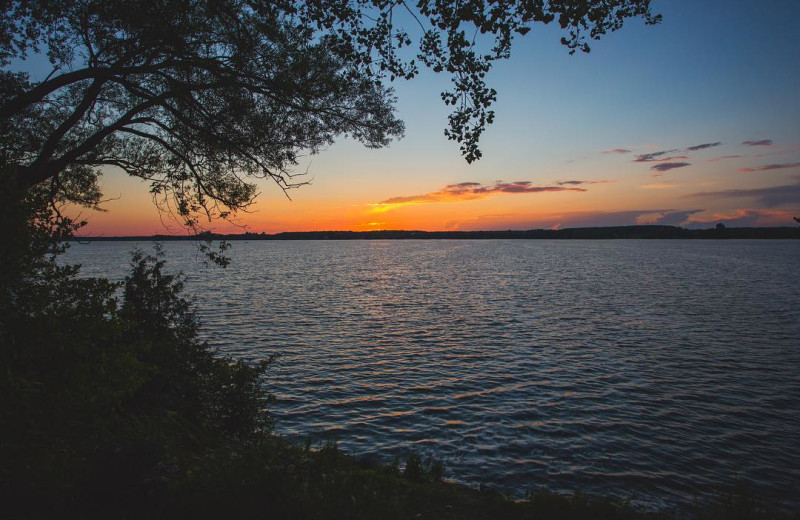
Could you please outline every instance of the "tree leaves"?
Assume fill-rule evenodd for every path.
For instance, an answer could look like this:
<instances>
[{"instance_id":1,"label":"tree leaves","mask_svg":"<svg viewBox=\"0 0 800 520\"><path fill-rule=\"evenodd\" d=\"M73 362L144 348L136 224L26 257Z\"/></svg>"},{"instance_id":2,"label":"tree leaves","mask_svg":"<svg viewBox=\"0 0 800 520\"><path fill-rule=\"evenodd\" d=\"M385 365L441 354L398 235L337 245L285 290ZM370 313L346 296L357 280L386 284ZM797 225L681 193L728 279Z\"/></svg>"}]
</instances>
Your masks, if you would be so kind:
<instances>
[{"instance_id":1,"label":"tree leaves","mask_svg":"<svg viewBox=\"0 0 800 520\"><path fill-rule=\"evenodd\" d=\"M304 184L292 174L300 155L317 152L341 136L350 136L370 147L382 147L403 134L403 123L396 118L390 82L416 77L420 66L451 76L452 86L441 97L452 109L444 135L456 142L468 163L481 158L480 137L495 117L491 109L498 93L485 82L495 61L509 58L514 37L528 33L535 24L557 22L566 33L561 41L571 51L589 52L588 41L620 28L627 18L639 17L652 24L661 19L650 12L650 0L536 0L532 1L466 0L419 0L414 4L400 0L325 0L318 2L243 0L168 0L48 2L34 1L4 3L0 35L0 66L37 50L46 52L55 70L46 80L31 83L26 76L3 71L7 84L0 92L0 166L5 175L13 171L20 185L29 186L62 174L86 176L86 171L111 165L150 182L158 204L193 229L201 216L211 219L245 210L258 192L250 178L270 178L285 190ZM96 193L81 197L73 190L62 195L79 203L96 202Z\"/></svg>"}]
</instances>

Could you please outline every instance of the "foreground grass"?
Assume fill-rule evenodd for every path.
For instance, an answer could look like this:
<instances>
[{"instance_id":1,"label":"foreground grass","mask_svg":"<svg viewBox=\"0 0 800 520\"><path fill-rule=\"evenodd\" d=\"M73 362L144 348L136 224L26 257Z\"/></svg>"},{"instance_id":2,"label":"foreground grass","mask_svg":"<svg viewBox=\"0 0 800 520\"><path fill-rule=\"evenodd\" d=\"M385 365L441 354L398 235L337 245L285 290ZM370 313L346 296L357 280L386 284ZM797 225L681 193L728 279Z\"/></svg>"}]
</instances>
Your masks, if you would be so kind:
<instances>
[{"instance_id":1,"label":"foreground grass","mask_svg":"<svg viewBox=\"0 0 800 520\"><path fill-rule=\"evenodd\" d=\"M439 480L437 465L423 462L412 456L402 472L396 465L375 465L344 454L333 445L314 450L289 444L279 438L271 437L242 451L223 457L207 457L185 467L174 466L149 479L149 489L140 489L126 502L117 502L117 507L103 511L103 516L223 518L381 519L510 519L533 518L596 519L667 519L664 515L638 512L620 502L590 498L585 496L564 497L542 491L523 501L511 500L496 492L476 490Z\"/></svg>"},{"instance_id":2,"label":"foreground grass","mask_svg":"<svg viewBox=\"0 0 800 520\"><path fill-rule=\"evenodd\" d=\"M316 450L290 444L278 437L270 436L237 451L224 450L191 460L162 465L140 485L108 501L101 498L87 509L85 503L70 511L61 510L60 516L117 518L233 518L340 519L527 519L622 520L637 519L664 520L679 518L662 513L637 511L624 502L582 495L564 496L542 490L521 501L511 500L494 491L481 491L440 480L440 466L412 455L401 472L396 464L377 465L344 454L332 444ZM800 518L782 513L739 491L720 495L718 501L692 512L687 517L703 520L731 519L748 520Z\"/></svg>"}]
</instances>

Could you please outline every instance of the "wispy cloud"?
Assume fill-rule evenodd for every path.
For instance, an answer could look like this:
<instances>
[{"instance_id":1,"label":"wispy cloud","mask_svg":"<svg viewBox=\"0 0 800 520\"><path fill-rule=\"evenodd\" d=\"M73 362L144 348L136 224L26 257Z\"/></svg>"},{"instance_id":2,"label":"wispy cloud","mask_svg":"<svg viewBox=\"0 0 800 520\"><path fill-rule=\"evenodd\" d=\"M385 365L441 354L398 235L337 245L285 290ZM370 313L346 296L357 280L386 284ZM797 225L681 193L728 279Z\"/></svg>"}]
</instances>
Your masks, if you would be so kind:
<instances>
[{"instance_id":1,"label":"wispy cloud","mask_svg":"<svg viewBox=\"0 0 800 520\"><path fill-rule=\"evenodd\" d=\"M622 148L612 148L614 149L605 150L600 153L604 154L627 154L631 152L631 150Z\"/></svg>"},{"instance_id":2,"label":"wispy cloud","mask_svg":"<svg viewBox=\"0 0 800 520\"><path fill-rule=\"evenodd\" d=\"M669 155L674 153L683 154L690 152L694 152L719 146L723 144L722 142L711 142L690 146L684 149L673 149L656 152L641 154L637 155L633 161L636 162L667 162L682 159L688 159L688 156L684 155Z\"/></svg>"},{"instance_id":3,"label":"wispy cloud","mask_svg":"<svg viewBox=\"0 0 800 520\"><path fill-rule=\"evenodd\" d=\"M795 150L791 148L787 147L786 149L775 151L768 152L764 153L746 154L725 155L712 158L707 161L714 162L722 160L735 159L741 158L744 159L748 159L772 156L789 154L794 152ZM777 147L771 147L774 148L777 150Z\"/></svg>"},{"instance_id":4,"label":"wispy cloud","mask_svg":"<svg viewBox=\"0 0 800 520\"><path fill-rule=\"evenodd\" d=\"M642 154L637 155L633 161L634 162L662 162L667 161L679 158L683 159L687 158L683 156L677 157L663 157L669 154L679 151L676 149L671 149L673 150L668 150L650 153Z\"/></svg>"},{"instance_id":5,"label":"wispy cloud","mask_svg":"<svg viewBox=\"0 0 800 520\"><path fill-rule=\"evenodd\" d=\"M529 181L504 182L499 181L492 185L485 185L475 182L470 182L448 185L437 191L417 195L392 197L377 203L370 204L373 212L385 212L400 206L419 204L450 202L459 202L482 199L501 193L514 194L572 191L579 192L586 192L586 188L559 186L535 186Z\"/></svg>"},{"instance_id":6,"label":"wispy cloud","mask_svg":"<svg viewBox=\"0 0 800 520\"><path fill-rule=\"evenodd\" d=\"M569 185L573 186L591 184L598 184L615 183L615 180L596 180L592 181L582 180L571 180L567 181L559 181L555 183L559 186Z\"/></svg>"},{"instance_id":7,"label":"wispy cloud","mask_svg":"<svg viewBox=\"0 0 800 520\"><path fill-rule=\"evenodd\" d=\"M676 184L666 183L653 183L651 184L643 185L639 188L646 189L657 189L659 190L664 189L672 189L677 187L677 185Z\"/></svg>"},{"instance_id":8,"label":"wispy cloud","mask_svg":"<svg viewBox=\"0 0 800 520\"><path fill-rule=\"evenodd\" d=\"M800 167L800 162L793 163L775 164L770 164L757 167L753 168L739 168L738 171L743 172L753 172L774 170Z\"/></svg>"},{"instance_id":9,"label":"wispy cloud","mask_svg":"<svg viewBox=\"0 0 800 520\"><path fill-rule=\"evenodd\" d=\"M664 173L671 170L685 167L692 165L687 162L668 162L656 164L650 167L651 170L658 172L655 176L659 176Z\"/></svg>"},{"instance_id":10,"label":"wispy cloud","mask_svg":"<svg viewBox=\"0 0 800 520\"><path fill-rule=\"evenodd\" d=\"M635 225L640 216L672 210L630 210L611 212L594 211L574 212L540 215L483 215L473 219L449 222L451 229L472 230L541 229L551 229L585 227Z\"/></svg>"},{"instance_id":11,"label":"wispy cloud","mask_svg":"<svg viewBox=\"0 0 800 520\"><path fill-rule=\"evenodd\" d=\"M773 141L774 140L768 139L763 139L761 140L750 140L742 142L742 145L749 146L774 146Z\"/></svg>"},{"instance_id":12,"label":"wispy cloud","mask_svg":"<svg viewBox=\"0 0 800 520\"><path fill-rule=\"evenodd\" d=\"M708 160L710 162L716 162L721 160L725 160L738 158L749 157L745 155L722 155L724 156L720 156L714 157Z\"/></svg>"},{"instance_id":13,"label":"wispy cloud","mask_svg":"<svg viewBox=\"0 0 800 520\"><path fill-rule=\"evenodd\" d=\"M712 143L706 143L689 147L685 150L690 151L697 151L719 146L723 143L721 142L716 142Z\"/></svg>"},{"instance_id":14,"label":"wispy cloud","mask_svg":"<svg viewBox=\"0 0 800 520\"><path fill-rule=\"evenodd\" d=\"M516 215L510 214L482 215L473 219L449 221L445 228L459 230L556 229L607 226L622 226L642 224L675 225L692 228L709 228L720 222L730 226L794 226L793 214L790 210L774 209L747 209L733 210L723 213L712 213L699 209L680 210L676 209L651 209L647 210L625 210L612 212L592 211L539 215Z\"/></svg>"},{"instance_id":15,"label":"wispy cloud","mask_svg":"<svg viewBox=\"0 0 800 520\"><path fill-rule=\"evenodd\" d=\"M643 218L637 219L637 223L642 224L679 226L687 224L691 216L706 211L703 209L695 209L691 210L676 211L672 210L661 212L649 218Z\"/></svg>"},{"instance_id":16,"label":"wispy cloud","mask_svg":"<svg viewBox=\"0 0 800 520\"><path fill-rule=\"evenodd\" d=\"M791 185L777 186L766 188L742 189L736 189L707 192L694 193L686 196L693 198L716 198L733 199L752 198L760 206L767 208L772 208L783 205L790 204L796 205L800 198L800 183Z\"/></svg>"},{"instance_id":17,"label":"wispy cloud","mask_svg":"<svg viewBox=\"0 0 800 520\"><path fill-rule=\"evenodd\" d=\"M697 215L705 211L701 209L680 210L676 209L662 209L657 208L642 210L627 210L607 212L601 211L567 212L568 213L529 216L519 215L483 215L473 219L461 221L453 221L448 223L449 229L475 230L512 229L556 229L588 227L642 225L647 224L664 225L689 226Z\"/></svg>"},{"instance_id":18,"label":"wispy cloud","mask_svg":"<svg viewBox=\"0 0 800 520\"><path fill-rule=\"evenodd\" d=\"M691 217L686 227L699 228L708 228L713 226L717 223L723 223L728 226L733 227L781 226L794 226L793 215L791 211L783 210L761 209L739 209L732 212L722 212L714 213L709 216L697 218Z\"/></svg>"}]
</instances>

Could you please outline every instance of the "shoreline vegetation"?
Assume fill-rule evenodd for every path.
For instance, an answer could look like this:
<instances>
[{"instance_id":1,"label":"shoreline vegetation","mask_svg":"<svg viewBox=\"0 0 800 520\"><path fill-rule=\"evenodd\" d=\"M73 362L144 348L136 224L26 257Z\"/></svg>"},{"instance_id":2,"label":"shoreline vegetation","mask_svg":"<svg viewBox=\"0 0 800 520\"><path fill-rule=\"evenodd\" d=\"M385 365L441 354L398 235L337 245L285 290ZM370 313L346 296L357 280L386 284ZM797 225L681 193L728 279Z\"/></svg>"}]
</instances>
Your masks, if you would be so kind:
<instances>
[{"instance_id":1,"label":"shoreline vegetation","mask_svg":"<svg viewBox=\"0 0 800 520\"><path fill-rule=\"evenodd\" d=\"M343 453L333 441L314 447L291 442L272 433L246 446L227 446L210 456L195 460L190 468L174 461L160 466L160 474L151 476L137 495L123 496L122 501L99 510L103 517L149 518L324 519L347 519L526 520L537 519L560 520L799 520L800 514L783 511L780 503L770 502L754 495L744 482L720 487L713 501L696 501L692 506L674 507L667 511L656 511L632 505L631 501L582 493L562 494L542 488L529 490L522 499L484 486L476 488L443 479L444 467L432 457L423 459L412 451L401 466L398 457L388 464ZM87 510L75 512L83 519Z\"/></svg>"},{"instance_id":2,"label":"shoreline vegetation","mask_svg":"<svg viewBox=\"0 0 800 520\"><path fill-rule=\"evenodd\" d=\"M282 232L274 234L259 233L223 234L207 231L194 235L171 235L159 234L147 236L75 236L71 240L80 241L167 241L204 239L233 241L242 240L374 240L485 239L800 239L800 227L757 227L729 228L722 225L708 229L689 229L673 226L651 225L573 228L550 230L541 229L529 230L483 231L422 231L408 230Z\"/></svg>"}]
</instances>

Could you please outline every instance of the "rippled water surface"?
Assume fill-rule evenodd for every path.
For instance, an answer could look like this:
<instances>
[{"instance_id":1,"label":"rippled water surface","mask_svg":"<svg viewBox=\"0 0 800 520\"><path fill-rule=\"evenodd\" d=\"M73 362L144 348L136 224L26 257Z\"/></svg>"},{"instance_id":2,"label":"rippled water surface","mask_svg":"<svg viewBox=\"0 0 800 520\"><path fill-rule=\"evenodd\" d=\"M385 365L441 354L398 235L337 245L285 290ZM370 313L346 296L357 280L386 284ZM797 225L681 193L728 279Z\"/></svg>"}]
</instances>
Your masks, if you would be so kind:
<instances>
[{"instance_id":1,"label":"rippled water surface","mask_svg":"<svg viewBox=\"0 0 800 520\"><path fill-rule=\"evenodd\" d=\"M336 439L348 452L385 457L413 450L442 458L451 479L518 492L541 486L564 491L576 489L633 498L656 507L689 502L739 478L764 493L796 507L800 504L800 241L258 241L233 243L233 263L227 270L203 266L193 243L165 243L170 266L188 273L187 292L196 296L198 313L210 342L224 352L253 361L280 352L282 356L268 383L279 400L275 410L278 431L291 436ZM98 242L73 245L68 259L84 264L84 274L124 277L133 242Z\"/></svg>"}]
</instances>

